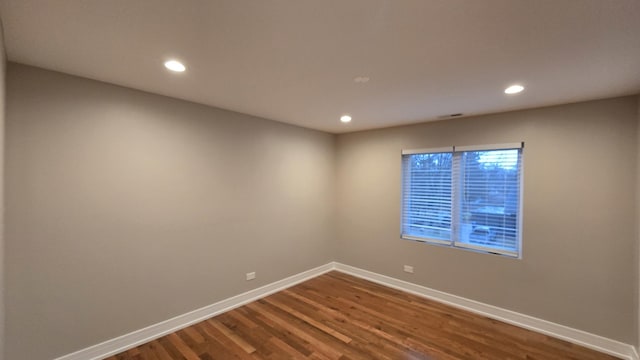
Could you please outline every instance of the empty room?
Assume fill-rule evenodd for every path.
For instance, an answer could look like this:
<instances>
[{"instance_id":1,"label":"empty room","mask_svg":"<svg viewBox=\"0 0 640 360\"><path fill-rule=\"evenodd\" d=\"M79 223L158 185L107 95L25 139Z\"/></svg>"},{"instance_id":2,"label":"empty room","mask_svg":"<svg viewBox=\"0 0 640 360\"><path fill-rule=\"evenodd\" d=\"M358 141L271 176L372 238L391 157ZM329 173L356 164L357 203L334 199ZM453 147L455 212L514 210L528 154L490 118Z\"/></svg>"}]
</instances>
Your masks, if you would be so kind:
<instances>
[{"instance_id":1,"label":"empty room","mask_svg":"<svg viewBox=\"0 0 640 360\"><path fill-rule=\"evenodd\" d=\"M0 0L0 360L197 360L240 359L393 360L528 359L640 359L640 0L109 0Z\"/></svg>"}]
</instances>

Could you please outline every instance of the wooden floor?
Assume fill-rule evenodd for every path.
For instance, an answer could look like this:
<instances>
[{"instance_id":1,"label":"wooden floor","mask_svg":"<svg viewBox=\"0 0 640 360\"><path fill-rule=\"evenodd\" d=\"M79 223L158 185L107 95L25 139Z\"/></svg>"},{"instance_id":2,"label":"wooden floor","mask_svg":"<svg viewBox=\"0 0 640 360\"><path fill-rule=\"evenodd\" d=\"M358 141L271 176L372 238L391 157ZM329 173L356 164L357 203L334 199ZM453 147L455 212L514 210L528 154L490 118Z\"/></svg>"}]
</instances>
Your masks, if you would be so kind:
<instances>
[{"instance_id":1,"label":"wooden floor","mask_svg":"<svg viewBox=\"0 0 640 360\"><path fill-rule=\"evenodd\" d=\"M112 357L107 360L157 360L180 359L194 360L231 359L445 359L611 359L615 358L576 345L460 310L337 272L331 272L298 285Z\"/></svg>"}]
</instances>

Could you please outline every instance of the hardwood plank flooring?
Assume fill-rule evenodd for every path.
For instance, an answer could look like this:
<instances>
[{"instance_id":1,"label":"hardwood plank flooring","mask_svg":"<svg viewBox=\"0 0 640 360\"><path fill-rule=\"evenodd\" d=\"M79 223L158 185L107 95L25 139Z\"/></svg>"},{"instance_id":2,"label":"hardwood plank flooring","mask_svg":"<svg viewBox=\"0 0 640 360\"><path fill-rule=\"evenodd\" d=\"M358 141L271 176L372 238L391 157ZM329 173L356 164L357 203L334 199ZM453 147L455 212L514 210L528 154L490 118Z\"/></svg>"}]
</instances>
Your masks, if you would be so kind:
<instances>
[{"instance_id":1,"label":"hardwood plank flooring","mask_svg":"<svg viewBox=\"0 0 640 360\"><path fill-rule=\"evenodd\" d=\"M307 359L327 360L370 359L444 360L465 359L559 359L594 360L615 358L573 344L376 284L338 272L331 272L295 286L109 358L106 360L134 360Z\"/></svg>"}]
</instances>

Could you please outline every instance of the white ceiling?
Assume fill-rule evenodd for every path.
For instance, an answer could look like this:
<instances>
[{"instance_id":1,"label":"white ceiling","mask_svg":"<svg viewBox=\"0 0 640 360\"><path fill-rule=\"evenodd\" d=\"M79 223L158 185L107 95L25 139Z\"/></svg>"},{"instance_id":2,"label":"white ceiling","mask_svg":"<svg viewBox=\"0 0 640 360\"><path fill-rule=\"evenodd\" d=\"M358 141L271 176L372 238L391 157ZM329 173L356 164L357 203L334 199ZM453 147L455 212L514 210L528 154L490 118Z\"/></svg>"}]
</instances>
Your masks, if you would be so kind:
<instances>
[{"instance_id":1,"label":"white ceiling","mask_svg":"<svg viewBox=\"0 0 640 360\"><path fill-rule=\"evenodd\" d=\"M0 0L0 13L4 24L7 52L10 60L325 131L337 133L431 120L450 113L479 114L640 93L640 0L106 0ZM189 69L183 74L168 73L161 64L168 58L182 59ZM524 92L513 97L503 94L503 88L515 82L527 86ZM353 115L352 123L345 125L338 121L343 112ZM358 75L372 78L366 85L353 82Z\"/></svg>"}]
</instances>

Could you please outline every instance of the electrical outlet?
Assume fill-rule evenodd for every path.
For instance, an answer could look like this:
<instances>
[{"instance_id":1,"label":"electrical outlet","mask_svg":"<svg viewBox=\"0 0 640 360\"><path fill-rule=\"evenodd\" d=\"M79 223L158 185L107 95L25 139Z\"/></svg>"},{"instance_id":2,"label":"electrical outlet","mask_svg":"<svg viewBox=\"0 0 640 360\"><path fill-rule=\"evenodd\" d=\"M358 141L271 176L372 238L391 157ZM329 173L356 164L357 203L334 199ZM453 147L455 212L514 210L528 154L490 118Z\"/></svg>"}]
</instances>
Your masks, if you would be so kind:
<instances>
[{"instance_id":1,"label":"electrical outlet","mask_svg":"<svg viewBox=\"0 0 640 360\"><path fill-rule=\"evenodd\" d=\"M404 272L410 273L414 273L414 267L409 265L404 265Z\"/></svg>"},{"instance_id":2,"label":"electrical outlet","mask_svg":"<svg viewBox=\"0 0 640 360\"><path fill-rule=\"evenodd\" d=\"M246 273L246 279L247 281L252 280L256 278L256 273L254 272L248 272L250 273Z\"/></svg>"}]
</instances>

